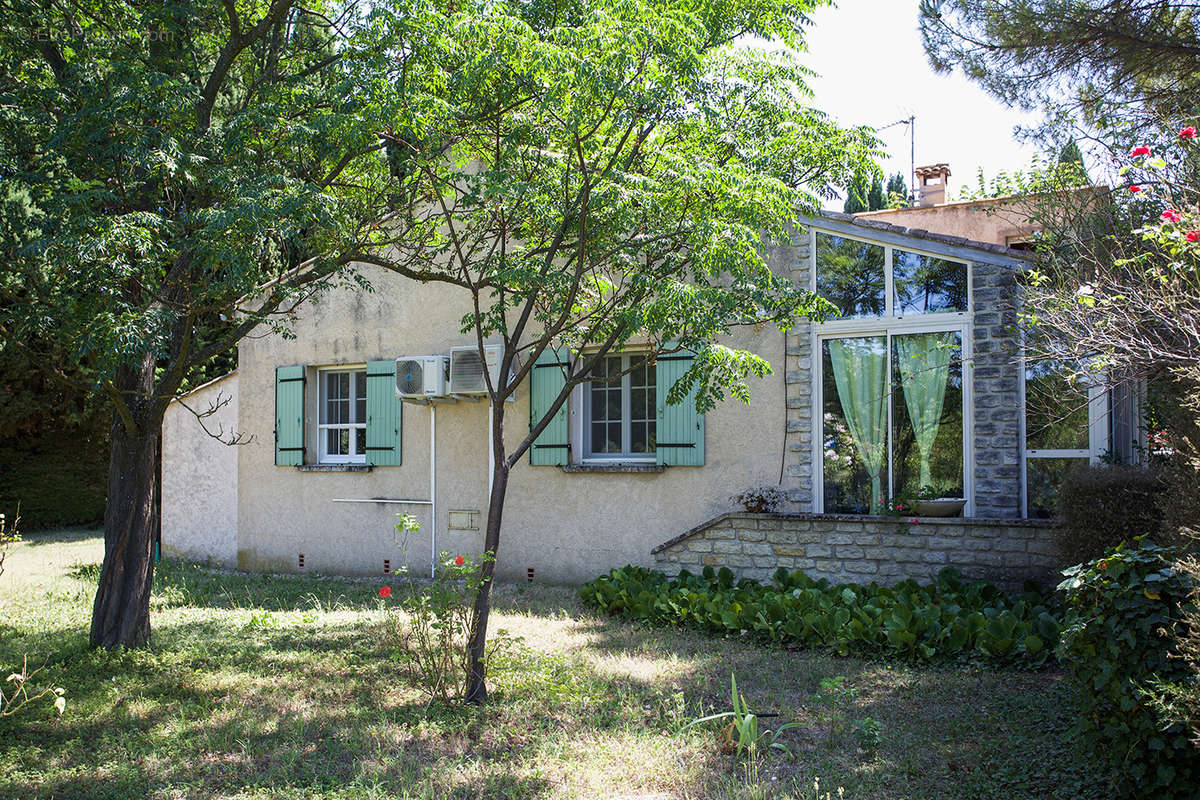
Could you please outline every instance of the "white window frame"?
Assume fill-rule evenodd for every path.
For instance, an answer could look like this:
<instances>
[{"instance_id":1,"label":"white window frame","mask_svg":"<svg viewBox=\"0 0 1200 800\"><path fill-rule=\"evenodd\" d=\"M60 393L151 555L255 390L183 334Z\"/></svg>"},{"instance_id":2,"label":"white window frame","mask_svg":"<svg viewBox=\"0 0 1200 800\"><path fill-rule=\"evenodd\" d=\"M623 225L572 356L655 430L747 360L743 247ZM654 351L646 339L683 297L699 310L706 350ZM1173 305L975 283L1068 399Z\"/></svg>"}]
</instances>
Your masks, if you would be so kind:
<instances>
[{"instance_id":1,"label":"white window frame","mask_svg":"<svg viewBox=\"0 0 1200 800\"><path fill-rule=\"evenodd\" d=\"M824 448L823 444L824 374L823 344L825 340L852 337L881 336L887 338L887 377L889 388L892 382L891 336L915 333L956 332L960 334L962 375L962 412L964 517L975 515L974 486L973 310L973 262L916 247L902 246L836 231L809 227L809 289L815 293L817 289L817 233L826 234L884 248L885 290L885 316L833 320L813 325L810 340L813 383L812 414L813 509L817 513L824 513ZM963 264L966 270L967 292L967 310L960 312L933 312L904 316L895 314L892 252L896 249ZM887 408L888 450L886 491L889 498L893 496L892 448L893 402L889 401Z\"/></svg>"},{"instance_id":2,"label":"white window frame","mask_svg":"<svg viewBox=\"0 0 1200 800\"><path fill-rule=\"evenodd\" d=\"M1110 445L1109 393L1106 373L1097 373L1095 382L1088 385L1088 448L1027 448L1026 368L1027 361L1023 348L1020 363L1020 383L1019 400L1020 404L1019 429L1021 444L1020 475L1021 497L1021 516L1029 519L1028 461L1032 459L1086 459L1089 465L1099 464Z\"/></svg>"},{"instance_id":3,"label":"white window frame","mask_svg":"<svg viewBox=\"0 0 1200 800\"><path fill-rule=\"evenodd\" d=\"M346 373L351 374L349 406L352 420L356 415L357 403L357 381L355 377L356 373L365 373L367 368L366 364L327 366L318 369L317 415L318 443L318 464L366 464L366 452L356 453L357 441L356 430L366 430L366 420L336 424L320 422L325 411L326 395L326 381L329 374ZM349 454L330 454L328 450L327 431L347 429L351 431Z\"/></svg>"},{"instance_id":4,"label":"white window frame","mask_svg":"<svg viewBox=\"0 0 1200 800\"><path fill-rule=\"evenodd\" d=\"M580 409L577 440L580 444L581 464L644 463L657 463L657 451L646 453L631 453L631 373L626 372L621 379L622 437L622 452L617 454L593 453L591 447L591 382L587 381L580 384L578 388L577 402L572 404ZM622 358L622 370L629 369L629 360L645 357L645 353L624 351L619 353L611 353L604 358ZM654 408L656 412L660 399L656 371L652 363L649 368L655 376L655 401Z\"/></svg>"}]
</instances>

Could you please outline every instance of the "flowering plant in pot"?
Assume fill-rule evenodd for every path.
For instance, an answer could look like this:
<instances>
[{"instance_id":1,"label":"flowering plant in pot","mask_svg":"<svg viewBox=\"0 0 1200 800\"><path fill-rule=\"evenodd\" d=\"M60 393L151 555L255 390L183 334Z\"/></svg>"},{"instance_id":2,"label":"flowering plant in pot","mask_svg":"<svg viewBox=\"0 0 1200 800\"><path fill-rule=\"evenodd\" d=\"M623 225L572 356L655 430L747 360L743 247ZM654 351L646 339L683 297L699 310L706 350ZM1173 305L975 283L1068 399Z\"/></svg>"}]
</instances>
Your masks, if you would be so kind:
<instances>
[{"instance_id":1,"label":"flowering plant in pot","mask_svg":"<svg viewBox=\"0 0 1200 800\"><path fill-rule=\"evenodd\" d=\"M731 498L732 502L741 505L748 513L768 513L776 511L786 499L786 495L781 486L761 486L748 489L739 494L735 495Z\"/></svg>"}]
</instances>

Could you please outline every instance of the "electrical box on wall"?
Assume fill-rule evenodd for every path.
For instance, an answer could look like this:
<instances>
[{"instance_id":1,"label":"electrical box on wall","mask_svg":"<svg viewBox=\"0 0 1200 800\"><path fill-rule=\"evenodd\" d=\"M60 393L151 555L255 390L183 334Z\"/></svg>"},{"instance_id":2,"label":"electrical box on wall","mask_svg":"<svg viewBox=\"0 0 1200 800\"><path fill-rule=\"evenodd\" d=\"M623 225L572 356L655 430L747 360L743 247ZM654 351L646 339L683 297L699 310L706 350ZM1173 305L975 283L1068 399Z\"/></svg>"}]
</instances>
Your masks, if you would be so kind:
<instances>
[{"instance_id":1,"label":"electrical box on wall","mask_svg":"<svg viewBox=\"0 0 1200 800\"><path fill-rule=\"evenodd\" d=\"M479 530L479 519L482 513L478 510L450 510L448 513L448 523L447 528L450 530L465 530L474 531Z\"/></svg>"}]
</instances>

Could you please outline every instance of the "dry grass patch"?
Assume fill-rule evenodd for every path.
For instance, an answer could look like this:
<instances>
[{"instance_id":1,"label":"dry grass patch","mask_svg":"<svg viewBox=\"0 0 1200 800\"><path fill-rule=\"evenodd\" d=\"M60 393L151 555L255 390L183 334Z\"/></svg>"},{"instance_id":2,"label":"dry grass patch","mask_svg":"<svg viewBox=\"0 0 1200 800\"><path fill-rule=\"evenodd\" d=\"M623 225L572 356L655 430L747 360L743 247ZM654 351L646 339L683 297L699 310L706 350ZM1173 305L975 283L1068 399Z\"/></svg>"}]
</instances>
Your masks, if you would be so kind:
<instances>
[{"instance_id":1,"label":"dry grass patch","mask_svg":"<svg viewBox=\"0 0 1200 800\"><path fill-rule=\"evenodd\" d=\"M926 668L767 648L742 638L714 639L685 629L651 629L597 616L579 604L573 590L535 585L497 586L493 627L511 637L494 662L492 702L480 709L431 705L378 644L382 619L374 582L315 577L240 575L169 562L158 569L154 599L154 648L143 652L93 653L85 644L100 545L98 534L69 532L18 545L0 582L0 666L47 659L45 679L68 688L67 714L59 720L48 707L0 723L0 798L321 798L775 798L811 799L813 778L844 797L877 800L920 798L1102 798L1066 737L1067 700L1054 673ZM796 756L768 755L751 769L715 747L716 726L679 731L690 719L729 708L730 672L755 711L803 724L782 737ZM862 748L849 729L868 717L882 725L878 746ZM822 681L839 680L848 693L836 708L823 693Z\"/></svg>"}]
</instances>

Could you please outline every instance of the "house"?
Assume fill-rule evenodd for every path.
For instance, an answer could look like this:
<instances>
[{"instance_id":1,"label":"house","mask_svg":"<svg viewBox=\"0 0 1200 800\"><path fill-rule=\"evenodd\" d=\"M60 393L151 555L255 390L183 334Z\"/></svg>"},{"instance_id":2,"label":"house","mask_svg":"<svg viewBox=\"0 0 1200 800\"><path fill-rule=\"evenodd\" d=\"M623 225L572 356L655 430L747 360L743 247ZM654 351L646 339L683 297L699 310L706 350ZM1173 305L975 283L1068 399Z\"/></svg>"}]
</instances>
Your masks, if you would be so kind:
<instances>
[{"instance_id":1,"label":"house","mask_svg":"<svg viewBox=\"0 0 1200 800\"><path fill-rule=\"evenodd\" d=\"M1025 375L1015 326L1016 276L1029 255L1007 247L842 214L798 218L792 242L769 249L771 267L838 304L842 317L782 333L774 329L740 332L733 344L754 350L776 367L773 375L753 383L750 404L728 401L707 414L664 405L665 392L687 363L664 358L652 369L575 389L560 424L550 425L510 478L497 574L508 579L579 583L627 562L673 569L725 564L743 575L765 577L779 565L834 579L891 581L928 576L944 566L1009 584L1052 576L1057 567L1051 526L1040 517L1060 475L1073 464L1095 462L1135 427L1114 425L1105 387L1081 387L1048 368ZM166 553L257 571L384 575L404 565L427 572L437 553L479 553L490 479L487 401L466 394L423 404L401 401L395 392L397 358L446 354L473 341L459 332L464 296L452 287L415 284L391 273L363 268L376 291L334 290L307 306L289 338L266 334L242 342L237 373L197 389L169 409L163 430L162 541ZM517 443L561 374L536 367L508 414L507 440ZM922 488L940 498L960 498L953 517L877 516L892 498L914 498ZM787 489L788 506L775 515L735 512L730 497L752 486L779 484ZM249 442L225 447L201 429L191 411L218 405L206 426L237 430ZM394 530L397 513L413 514L422 529L406 536ZM605 367L618 371L623 354Z\"/></svg>"}]
</instances>

